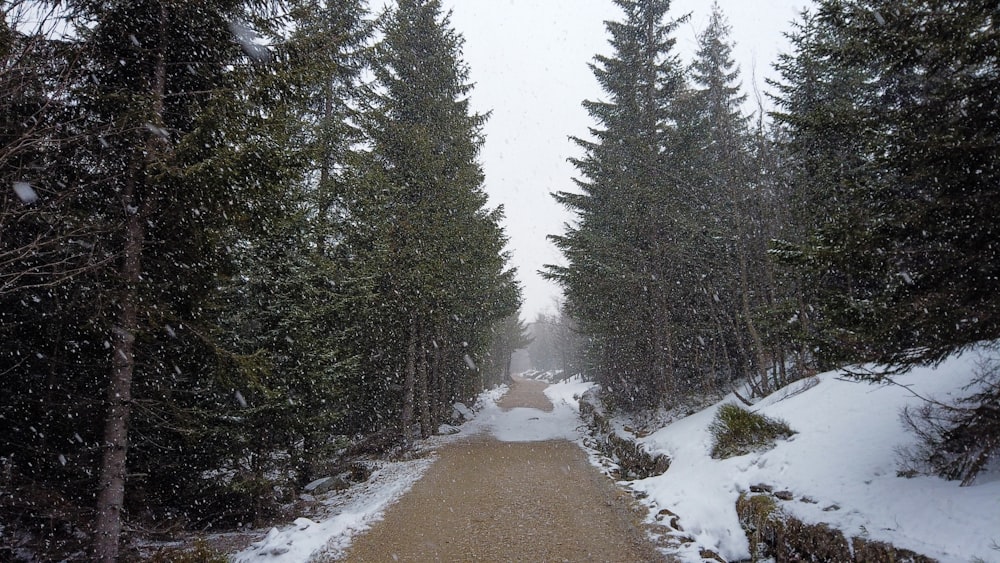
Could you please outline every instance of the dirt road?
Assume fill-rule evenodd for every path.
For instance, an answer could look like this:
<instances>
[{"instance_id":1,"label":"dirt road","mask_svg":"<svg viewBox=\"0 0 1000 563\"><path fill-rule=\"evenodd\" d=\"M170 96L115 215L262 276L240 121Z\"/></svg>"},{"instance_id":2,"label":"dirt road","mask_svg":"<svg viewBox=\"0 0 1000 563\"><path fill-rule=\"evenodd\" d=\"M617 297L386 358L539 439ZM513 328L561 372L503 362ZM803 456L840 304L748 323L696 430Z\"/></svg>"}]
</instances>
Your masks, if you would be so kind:
<instances>
[{"instance_id":1,"label":"dirt road","mask_svg":"<svg viewBox=\"0 0 1000 563\"><path fill-rule=\"evenodd\" d=\"M367 534L357 538L345 559L351 561L664 561L646 540L638 522L641 518L630 498L589 464L584 453L574 444L565 440L536 442L501 442L487 435L448 445L438 452L439 458L427 473ZM542 392L544 384L520 379L498 405L505 410L520 407L550 411L554 408Z\"/></svg>"}]
</instances>

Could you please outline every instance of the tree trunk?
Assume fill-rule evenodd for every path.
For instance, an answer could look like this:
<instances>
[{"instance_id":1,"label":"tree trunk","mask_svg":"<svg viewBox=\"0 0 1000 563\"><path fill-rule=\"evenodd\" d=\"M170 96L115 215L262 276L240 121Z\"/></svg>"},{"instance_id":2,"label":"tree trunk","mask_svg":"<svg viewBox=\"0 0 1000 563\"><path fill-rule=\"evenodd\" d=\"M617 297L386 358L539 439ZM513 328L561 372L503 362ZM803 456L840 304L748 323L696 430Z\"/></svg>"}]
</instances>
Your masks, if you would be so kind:
<instances>
[{"instance_id":1,"label":"tree trunk","mask_svg":"<svg viewBox=\"0 0 1000 563\"><path fill-rule=\"evenodd\" d=\"M320 174L319 183L317 189L316 205L320 223L324 227L316 230L316 244L320 254L326 254L326 240L325 235L331 199L330 185L331 181L331 169L333 165L330 144L323 131L322 135L320 164L319 162ZM324 89L324 103L323 114L321 122L323 127L328 127L334 113L333 102L334 93L332 81L327 80Z\"/></svg>"},{"instance_id":2,"label":"tree trunk","mask_svg":"<svg viewBox=\"0 0 1000 563\"><path fill-rule=\"evenodd\" d=\"M798 378L814 375L817 365L812 361L808 346L808 342L812 335L811 319L809 315L801 287L797 287L796 291L801 329L801 333L799 339L799 360L798 364L799 370Z\"/></svg>"},{"instance_id":3,"label":"tree trunk","mask_svg":"<svg viewBox=\"0 0 1000 563\"><path fill-rule=\"evenodd\" d=\"M135 356L134 343L138 325L138 307L135 293L140 279L142 250L144 242L144 233L142 218L138 212L133 211L128 219L122 276L126 286L112 339L112 369L108 390L108 411L106 415L103 446L104 452L100 476L95 527L94 550L95 559L104 563L118 560L119 539L122 526L122 513L125 489L126 455L128 443L128 425L131 408L131 386L134 372ZM127 210L133 204L135 180L129 180L129 188L124 197Z\"/></svg>"},{"instance_id":4,"label":"tree trunk","mask_svg":"<svg viewBox=\"0 0 1000 563\"><path fill-rule=\"evenodd\" d=\"M415 318L411 318L410 322L407 347L403 391L403 398L401 414L401 431L404 447L409 450L412 442L412 427L414 419L415 387L416 381L417 331Z\"/></svg>"},{"instance_id":5,"label":"tree trunk","mask_svg":"<svg viewBox=\"0 0 1000 563\"><path fill-rule=\"evenodd\" d=\"M751 337L756 358L756 367L758 371L756 376L761 383L762 391L766 394L771 391L766 372L767 368L762 339L752 319L752 311L749 296L749 287L747 259L743 250L737 250L740 254L739 259L742 312L747 329Z\"/></svg>"},{"instance_id":6,"label":"tree trunk","mask_svg":"<svg viewBox=\"0 0 1000 563\"><path fill-rule=\"evenodd\" d=\"M419 392L420 425L422 438L427 438L433 434L433 428L434 424L432 419L431 406L428 372L427 349L423 344L424 338L419 338L420 348L418 355L416 372L417 378L417 386Z\"/></svg>"},{"instance_id":7,"label":"tree trunk","mask_svg":"<svg viewBox=\"0 0 1000 563\"><path fill-rule=\"evenodd\" d=\"M439 405L442 421L451 417L450 391L447 380L445 371L441 369L441 360L443 352L441 347L444 345L442 340L438 339L439 346L435 347L432 359L431 372L431 377L437 380L438 394L437 401Z\"/></svg>"},{"instance_id":8,"label":"tree trunk","mask_svg":"<svg viewBox=\"0 0 1000 563\"><path fill-rule=\"evenodd\" d=\"M513 356L513 351L510 345L505 346L504 354L503 358L507 358L504 365L503 382L511 382L513 381L511 372Z\"/></svg>"},{"instance_id":9,"label":"tree trunk","mask_svg":"<svg viewBox=\"0 0 1000 563\"><path fill-rule=\"evenodd\" d=\"M135 340L139 327L139 289L145 240L145 220L151 213L151 197L142 197L138 190L145 185L145 172L149 165L164 154L166 140L153 134L133 155L134 163L126 180L122 201L127 216L121 278L124 288L116 325L113 329L112 342L112 367L108 389L108 409L105 420L103 454L100 472L94 531L94 557L96 561L113 562L118 560L125 493L125 478L127 466L128 430L131 411L131 394L135 365ZM162 128L166 85L166 36L168 17L166 4L161 4L159 16L159 34L155 64L153 69L151 114L154 122Z\"/></svg>"}]
</instances>

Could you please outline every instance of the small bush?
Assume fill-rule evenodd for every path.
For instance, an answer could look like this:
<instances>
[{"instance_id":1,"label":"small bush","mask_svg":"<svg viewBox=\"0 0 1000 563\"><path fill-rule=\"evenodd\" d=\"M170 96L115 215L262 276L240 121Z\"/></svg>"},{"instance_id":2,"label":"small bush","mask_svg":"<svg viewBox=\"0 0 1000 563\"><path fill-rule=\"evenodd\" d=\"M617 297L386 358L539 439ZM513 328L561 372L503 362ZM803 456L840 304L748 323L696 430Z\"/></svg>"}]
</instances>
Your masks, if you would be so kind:
<instances>
[{"instance_id":1,"label":"small bush","mask_svg":"<svg viewBox=\"0 0 1000 563\"><path fill-rule=\"evenodd\" d=\"M911 477L920 474L933 474L951 480L960 480L962 486L971 485L977 476L994 461L1000 459L1000 359L994 358L983 359L978 367L976 376L966 390L970 394L948 403L929 400L915 408L905 407L901 414L902 420L918 438L916 446L899 450L902 466L898 475Z\"/></svg>"},{"instance_id":2,"label":"small bush","mask_svg":"<svg viewBox=\"0 0 1000 563\"><path fill-rule=\"evenodd\" d=\"M786 422L755 413L734 404L722 405L709 428L713 438L711 457L718 459L724 459L770 448L778 438L788 438L795 433Z\"/></svg>"}]
</instances>

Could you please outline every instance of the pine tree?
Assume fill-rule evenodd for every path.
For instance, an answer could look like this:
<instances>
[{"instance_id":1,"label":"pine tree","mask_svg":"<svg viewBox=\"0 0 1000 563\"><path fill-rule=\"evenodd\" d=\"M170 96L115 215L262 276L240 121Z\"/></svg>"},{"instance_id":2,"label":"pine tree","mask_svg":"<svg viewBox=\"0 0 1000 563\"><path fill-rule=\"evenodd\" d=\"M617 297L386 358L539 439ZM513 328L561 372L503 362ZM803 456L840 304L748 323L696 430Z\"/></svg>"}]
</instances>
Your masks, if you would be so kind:
<instances>
[{"instance_id":1,"label":"pine tree","mask_svg":"<svg viewBox=\"0 0 1000 563\"><path fill-rule=\"evenodd\" d=\"M487 388L502 384L508 383L512 381L511 365L514 353L519 350L526 348L532 341L527 334L527 328L516 313L507 317L495 323L491 331L491 341L489 351L483 363L480 368L484 375L483 386Z\"/></svg>"},{"instance_id":2,"label":"pine tree","mask_svg":"<svg viewBox=\"0 0 1000 563\"><path fill-rule=\"evenodd\" d=\"M857 244L862 233L852 226L863 224L870 207L851 204L854 188L862 183L869 172L859 114L851 108L865 107L874 96L863 69L839 65L839 40L814 14L804 13L791 37L794 54L781 56L776 66L784 80L773 85L778 93L775 97L779 110L773 114L777 122L780 148L785 155L790 187L789 212L794 218L792 227L776 245L775 252L781 261L802 277L805 300L815 307L815 329L806 335L821 368L831 368L864 356L865 343L853 329L844 330L838 311L846 311L845 303L864 300L868 289L851 270L861 264L834 266L828 256L840 244ZM876 254L864 258L869 267ZM839 244L833 241L842 236L850 237Z\"/></svg>"},{"instance_id":3,"label":"pine tree","mask_svg":"<svg viewBox=\"0 0 1000 563\"><path fill-rule=\"evenodd\" d=\"M846 343L839 355L854 360L874 360L899 368L936 361L979 340L996 338L996 248L992 217L998 206L995 189L997 169L995 96L997 35L989 30L997 9L992 2L964 1L954 6L919 0L896 3L871 1L823 1L796 43L796 58L785 65L782 115L791 148L807 174L820 180L827 193L810 192L809 201L829 216L810 232L802 256L816 285L822 289L822 311L834 338Z\"/></svg>"},{"instance_id":4,"label":"pine tree","mask_svg":"<svg viewBox=\"0 0 1000 563\"><path fill-rule=\"evenodd\" d=\"M784 344L762 326L762 317L782 295L775 283L775 273L768 252L768 244L776 232L780 218L771 213L769 201L772 197L763 181L760 142L755 146L748 118L741 110L747 96L740 91L739 70L733 62L728 23L716 3L708 27L699 36L699 49L691 69L694 87L679 114L679 129L688 131L671 151L677 153L694 198L701 203L702 236L692 248L700 258L695 265L702 274L703 294L698 306L704 312L692 325L700 328L695 337L704 351L700 361L707 364L709 388L728 386L730 382L747 379L756 393L767 394L776 386L783 386ZM769 378L772 366L779 366Z\"/></svg>"},{"instance_id":5,"label":"pine tree","mask_svg":"<svg viewBox=\"0 0 1000 563\"><path fill-rule=\"evenodd\" d=\"M555 199L576 213L579 221L563 235L551 237L567 259L568 267L548 266L548 275L563 286L569 314L579 321L581 330L594 339L589 352L597 379L629 409L656 405L674 386L676 341L671 331L675 300L674 285L667 262L684 219L684 204L679 200L676 183L667 174L660 151L671 131L671 105L684 84L679 62L671 52L675 41L668 36L677 22L664 23L670 2L661 0L615 0L625 13L623 21L606 23L614 53L611 57L597 56L591 68L610 100L606 102L587 101L583 104L600 127L591 129L593 140L575 138L585 155L572 161L582 176L576 183L582 193L559 192Z\"/></svg>"},{"instance_id":6,"label":"pine tree","mask_svg":"<svg viewBox=\"0 0 1000 563\"><path fill-rule=\"evenodd\" d=\"M365 373L378 376L366 383L371 410L398 422L398 433L408 445L412 428L418 421L423 435L432 432L450 400L470 394L481 381L474 359L487 350L492 323L516 311L519 292L505 266L505 238L499 225L503 210L487 210L481 169L476 160L482 142L481 128L486 116L469 113L468 71L461 59L461 40L437 1L405 0L383 17L384 39L377 48L377 95L365 126L373 144L366 175L351 194L349 212L356 225L345 241L355 255L357 277L372 279L375 294L366 312L372 324L364 342Z\"/></svg>"},{"instance_id":7,"label":"pine tree","mask_svg":"<svg viewBox=\"0 0 1000 563\"><path fill-rule=\"evenodd\" d=\"M351 311L366 294L366 284L348 278L349 249L342 248L346 185L357 172L358 158L355 147L364 139L356 118L362 94L361 73L365 69L372 25L359 1L323 2L304 1L293 4L294 32L275 54L279 66L275 87L288 100L285 114L274 116L291 130L275 136L286 139L294 157L295 173L280 200L273 203L274 219L266 231L240 245L238 275L232 277L220 305L226 320L226 337L234 351L266 357L266 377L243 392L254 413L244 413L244 418L260 417L266 440L252 440L246 444L261 459L279 460L272 454L275 450L295 461L295 481L310 481L316 462L330 454L339 437L354 433L347 420L350 406L348 382L358 376L349 341L360 336L357 325L365 321ZM278 468L261 465L252 471L242 471L247 480L261 481ZM244 452L236 451L226 463L232 465Z\"/></svg>"},{"instance_id":8,"label":"pine tree","mask_svg":"<svg viewBox=\"0 0 1000 563\"><path fill-rule=\"evenodd\" d=\"M105 270L99 288L108 301L93 322L107 335L109 372L104 420L103 461L100 466L94 544L95 560L116 560L125 504L126 452L140 466L156 474L161 445L153 442L170 430L150 424L152 418L198 405L209 410L215 397L189 380L188 394L180 392L176 374L205 375L204 365L211 362L217 344L207 337L205 305L215 289L216 277L227 269L226 235L260 211L261 195L281 173L275 168L260 165L274 155L266 142L247 142L257 121L237 94L240 71L249 61L244 52L258 57L239 22L251 19L243 3L226 1L182 5L157 1L109 3L80 0L69 4L88 54L87 63L93 80L77 93L100 127L94 131L95 152L80 164L104 183L79 203L103 223L114 266ZM135 433L137 440L130 439L130 426L158 429L154 434Z\"/></svg>"}]
</instances>

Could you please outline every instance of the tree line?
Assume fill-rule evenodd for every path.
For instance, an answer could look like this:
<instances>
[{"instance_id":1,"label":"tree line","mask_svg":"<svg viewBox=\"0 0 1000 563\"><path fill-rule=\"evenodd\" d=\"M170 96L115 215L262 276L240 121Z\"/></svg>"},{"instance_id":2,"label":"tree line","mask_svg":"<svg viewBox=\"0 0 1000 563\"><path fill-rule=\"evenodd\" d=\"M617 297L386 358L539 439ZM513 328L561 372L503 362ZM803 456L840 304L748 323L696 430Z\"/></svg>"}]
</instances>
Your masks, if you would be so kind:
<instances>
[{"instance_id":1,"label":"tree line","mask_svg":"<svg viewBox=\"0 0 1000 563\"><path fill-rule=\"evenodd\" d=\"M85 552L98 561L129 556L118 540L124 536L247 524L269 517L303 484L325 473L344 451L405 449L452 417L452 405L499 381L524 330L516 320L521 294L504 250L503 209L489 207L477 158L486 116L470 111L468 70L461 57L462 40L437 0L403 0L375 15L360 0L206 1L8 2L0 13L0 280L0 372L5 390L0 399L0 508L3 545L31 542L49 553Z\"/></svg>"},{"instance_id":2,"label":"tree line","mask_svg":"<svg viewBox=\"0 0 1000 563\"><path fill-rule=\"evenodd\" d=\"M577 189L554 194L576 217L563 233L550 237L565 256L565 266L549 266L545 272L565 290L565 309L584 342L583 370L602 384L608 402L630 411L682 404L690 397L729 391L746 381L751 395L761 396L791 381L834 367L875 363L880 369L853 368L859 377L876 380L1000 337L997 214L1000 209L1000 136L997 4L983 0L944 3L931 0L818 0L800 15L788 37L792 48L775 63L780 77L769 84L772 112L748 114L725 17L716 4L690 65L679 60L673 34L688 16L670 14L670 0L614 0L623 17L606 23L612 54L594 57L591 67L605 95L583 102L595 125L578 139ZM969 417L986 435L996 455L996 408Z\"/></svg>"}]
</instances>

